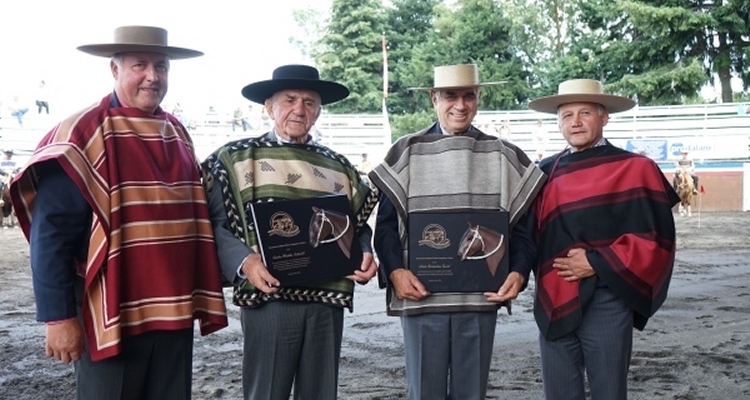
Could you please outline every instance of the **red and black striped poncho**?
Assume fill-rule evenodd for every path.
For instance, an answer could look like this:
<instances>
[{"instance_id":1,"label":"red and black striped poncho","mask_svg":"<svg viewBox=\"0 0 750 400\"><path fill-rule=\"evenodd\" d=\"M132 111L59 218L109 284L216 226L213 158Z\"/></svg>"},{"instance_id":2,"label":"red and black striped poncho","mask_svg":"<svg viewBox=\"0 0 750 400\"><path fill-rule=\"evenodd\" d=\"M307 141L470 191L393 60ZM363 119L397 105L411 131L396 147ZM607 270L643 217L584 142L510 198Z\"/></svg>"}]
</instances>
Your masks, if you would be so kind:
<instances>
[{"instance_id":1,"label":"red and black striped poncho","mask_svg":"<svg viewBox=\"0 0 750 400\"><path fill-rule=\"evenodd\" d=\"M634 328L643 329L647 321L664 302L671 277L675 256L675 230L672 208L678 201L677 195L657 165L650 159L607 144L575 153L559 155L543 162L540 166L549 177L548 182L537 199L533 209L535 220L535 237L538 247L536 283L537 287L534 314L542 335L548 339L558 338L575 330L581 322L582 313L593 295L597 280L601 280L634 311ZM565 257L571 248L583 248L596 274L577 282L566 282L552 266L554 258Z\"/></svg>"}]
</instances>

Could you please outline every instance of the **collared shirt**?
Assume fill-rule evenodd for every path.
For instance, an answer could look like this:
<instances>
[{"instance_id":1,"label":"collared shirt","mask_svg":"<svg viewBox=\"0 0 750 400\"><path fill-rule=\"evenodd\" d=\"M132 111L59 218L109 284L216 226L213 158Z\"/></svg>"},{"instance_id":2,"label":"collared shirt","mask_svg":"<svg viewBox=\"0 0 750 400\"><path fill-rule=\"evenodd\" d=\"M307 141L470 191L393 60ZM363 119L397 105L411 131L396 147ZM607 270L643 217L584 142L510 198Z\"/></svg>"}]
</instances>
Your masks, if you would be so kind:
<instances>
[{"instance_id":1,"label":"collared shirt","mask_svg":"<svg viewBox=\"0 0 750 400\"><path fill-rule=\"evenodd\" d=\"M464 131L460 133L456 134L452 134L447 132L445 128L439 123L438 122L438 126L442 134L448 136L459 136L467 132L470 128L471 130L471 126Z\"/></svg>"},{"instance_id":2,"label":"collared shirt","mask_svg":"<svg viewBox=\"0 0 750 400\"><path fill-rule=\"evenodd\" d=\"M602 137L598 142L594 144L591 148L596 147L604 146L608 143L606 139ZM566 155L571 154L575 152L571 147L567 147L564 151L562 155Z\"/></svg>"},{"instance_id":3,"label":"collared shirt","mask_svg":"<svg viewBox=\"0 0 750 400\"><path fill-rule=\"evenodd\" d=\"M280 136L276 133L275 129L273 129L268 133L270 134L269 138L276 140L282 143L293 144L299 144L289 139L286 139ZM319 144L314 140L313 135L312 135L308 133L305 141L304 144L317 145Z\"/></svg>"}]
</instances>

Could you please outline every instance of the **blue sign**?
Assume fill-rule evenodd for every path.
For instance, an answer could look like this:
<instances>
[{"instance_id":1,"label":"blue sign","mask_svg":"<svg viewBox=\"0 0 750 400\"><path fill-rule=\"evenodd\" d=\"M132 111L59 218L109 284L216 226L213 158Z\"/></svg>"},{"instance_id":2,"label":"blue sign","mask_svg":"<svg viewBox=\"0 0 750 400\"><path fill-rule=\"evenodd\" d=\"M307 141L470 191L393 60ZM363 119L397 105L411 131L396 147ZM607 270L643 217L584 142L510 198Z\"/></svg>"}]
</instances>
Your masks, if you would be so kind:
<instances>
[{"instance_id":1,"label":"blue sign","mask_svg":"<svg viewBox=\"0 0 750 400\"><path fill-rule=\"evenodd\" d=\"M636 153L645 155L650 158L657 161L663 161L667 160L667 140L643 140L628 140L626 146L626 150Z\"/></svg>"},{"instance_id":2,"label":"blue sign","mask_svg":"<svg viewBox=\"0 0 750 400\"><path fill-rule=\"evenodd\" d=\"M686 144L679 142L673 142L670 147L669 151L673 158L678 158L681 154L682 151L687 151L688 153L703 152L710 152L714 149L712 145Z\"/></svg>"}]
</instances>

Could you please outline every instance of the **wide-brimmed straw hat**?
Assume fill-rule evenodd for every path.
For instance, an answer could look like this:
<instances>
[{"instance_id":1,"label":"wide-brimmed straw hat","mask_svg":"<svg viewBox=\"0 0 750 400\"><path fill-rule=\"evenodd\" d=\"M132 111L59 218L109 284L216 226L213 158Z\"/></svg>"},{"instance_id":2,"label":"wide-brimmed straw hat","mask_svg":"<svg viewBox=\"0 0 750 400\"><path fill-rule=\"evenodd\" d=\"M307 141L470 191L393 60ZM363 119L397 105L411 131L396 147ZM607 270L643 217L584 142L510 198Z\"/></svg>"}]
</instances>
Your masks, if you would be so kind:
<instances>
[{"instance_id":1,"label":"wide-brimmed straw hat","mask_svg":"<svg viewBox=\"0 0 750 400\"><path fill-rule=\"evenodd\" d=\"M556 114L558 109L561 104L583 102L602 104L609 113L615 113L625 111L635 106L635 102L628 98L615 95L605 94L603 86L601 82L597 80L587 79L575 79L562 82L558 87L558 94L540 98L534 100L529 103L529 108L539 112Z\"/></svg>"},{"instance_id":2,"label":"wide-brimmed straw hat","mask_svg":"<svg viewBox=\"0 0 750 400\"><path fill-rule=\"evenodd\" d=\"M143 52L149 52L165 54L171 59L183 59L202 56L202 52L190 49L168 45L168 32L163 28L147 26L124 26L114 29L114 43L81 45L77 49L88 54L104 57L110 57L120 53Z\"/></svg>"},{"instance_id":3,"label":"wide-brimmed straw hat","mask_svg":"<svg viewBox=\"0 0 750 400\"><path fill-rule=\"evenodd\" d=\"M273 71L271 80L265 80L252 83L244 87L241 92L244 97L256 103L263 104L266 99L270 98L276 93L283 90L309 90L318 93L321 99L321 104L328 104L347 98L350 92L347 87L335 82L320 79L319 71L313 67L305 65L285 65L277 68Z\"/></svg>"},{"instance_id":4,"label":"wide-brimmed straw hat","mask_svg":"<svg viewBox=\"0 0 750 400\"><path fill-rule=\"evenodd\" d=\"M455 88L463 88L489 86L498 85L506 83L508 81L486 82L480 82L477 64L461 64L459 65L438 66L434 68L434 85L431 87L416 87L408 88L409 91L422 90L435 90Z\"/></svg>"}]
</instances>

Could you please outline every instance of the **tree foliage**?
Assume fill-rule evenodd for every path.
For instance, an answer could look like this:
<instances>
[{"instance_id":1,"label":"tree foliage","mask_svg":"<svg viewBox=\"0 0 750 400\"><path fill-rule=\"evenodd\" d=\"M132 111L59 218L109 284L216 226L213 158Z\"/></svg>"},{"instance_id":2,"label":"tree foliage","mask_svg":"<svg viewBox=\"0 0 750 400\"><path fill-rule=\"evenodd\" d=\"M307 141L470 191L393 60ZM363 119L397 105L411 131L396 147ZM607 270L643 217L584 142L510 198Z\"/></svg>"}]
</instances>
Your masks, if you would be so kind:
<instances>
[{"instance_id":1,"label":"tree foliage","mask_svg":"<svg viewBox=\"0 0 750 400\"><path fill-rule=\"evenodd\" d=\"M382 70L381 37L386 35L388 56L388 108L394 130L414 132L433 110L427 93L407 91L411 87L432 86L434 66L464 63L478 63L481 81L508 81L503 86L484 89L481 104L483 110L523 109L530 99L555 93L560 82L575 78L601 79L609 92L629 96L643 105L678 104L699 101L700 89L717 79L724 102L732 101L733 96L748 96L743 93L732 93L730 80L739 78L745 91L750 87L750 0L390 0L387 6L376 0L334 0L330 16L301 11L297 18L299 26L308 26L304 37L295 39L300 48L306 46L324 76L347 85L352 92L351 98L328 107L331 112L380 112L382 97Z\"/></svg>"},{"instance_id":2,"label":"tree foliage","mask_svg":"<svg viewBox=\"0 0 750 400\"><path fill-rule=\"evenodd\" d=\"M328 111L343 113L357 113L380 112L382 103L382 73L381 38L385 25L385 17L381 0L333 0L330 23L322 42L321 52L315 58L323 78L339 82L348 87L351 93L348 98L327 107Z\"/></svg>"},{"instance_id":3,"label":"tree foliage","mask_svg":"<svg viewBox=\"0 0 750 400\"><path fill-rule=\"evenodd\" d=\"M714 75L720 80L723 101L732 102L730 81L733 75L743 79L744 88L748 88L748 61L747 54L750 26L737 22L743 18L747 21L750 2L730 0L722 2L695 0L650 0L646 1L620 0L614 2L600 0L587 2L582 19L595 36L599 36L603 48L597 55L601 61L601 72L608 75L610 83L620 82L617 86L639 100L642 105L681 103L684 98L694 97ZM652 89L645 92L635 91L644 88ZM699 67L704 74L695 73Z\"/></svg>"},{"instance_id":4,"label":"tree foliage","mask_svg":"<svg viewBox=\"0 0 750 400\"><path fill-rule=\"evenodd\" d=\"M415 113L429 106L429 102L421 101L415 101L415 94L408 91L408 87L415 86L414 82L420 81L427 71L428 75L432 66L421 63L416 66L413 55L416 49L425 43L434 39L434 24L438 14L438 7L442 0L393 0L390 7L386 10L386 26L384 34L386 41L389 76L387 106L390 114L395 116ZM400 125L394 120L393 128Z\"/></svg>"}]
</instances>

